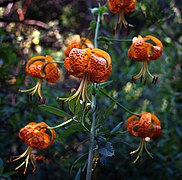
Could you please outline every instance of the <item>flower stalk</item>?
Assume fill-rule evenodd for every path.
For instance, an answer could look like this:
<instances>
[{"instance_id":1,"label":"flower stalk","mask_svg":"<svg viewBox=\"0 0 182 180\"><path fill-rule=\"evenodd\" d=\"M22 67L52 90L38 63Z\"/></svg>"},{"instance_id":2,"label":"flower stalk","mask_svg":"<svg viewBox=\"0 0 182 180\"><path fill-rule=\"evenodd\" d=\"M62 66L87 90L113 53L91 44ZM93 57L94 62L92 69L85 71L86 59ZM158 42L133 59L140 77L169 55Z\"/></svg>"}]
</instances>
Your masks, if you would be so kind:
<instances>
[{"instance_id":1,"label":"flower stalk","mask_svg":"<svg viewBox=\"0 0 182 180\"><path fill-rule=\"evenodd\" d=\"M95 82L93 85L94 92L93 90L92 97L92 102L91 109L92 115L92 119L90 131L90 138L89 151L88 158L87 169L86 180L91 180L92 178L92 170L93 172L92 168L93 164L94 144L95 131L96 119L96 94L95 89L97 88L97 84ZM94 46L96 48L98 48L98 43L97 41L99 28L101 15L99 14L101 13L98 13L97 22L95 31Z\"/></svg>"},{"instance_id":2,"label":"flower stalk","mask_svg":"<svg viewBox=\"0 0 182 180\"><path fill-rule=\"evenodd\" d=\"M62 123L52 127L48 126L50 127L47 127L47 129L54 129L59 128L73 121L74 119L75 121L74 117Z\"/></svg>"}]
</instances>

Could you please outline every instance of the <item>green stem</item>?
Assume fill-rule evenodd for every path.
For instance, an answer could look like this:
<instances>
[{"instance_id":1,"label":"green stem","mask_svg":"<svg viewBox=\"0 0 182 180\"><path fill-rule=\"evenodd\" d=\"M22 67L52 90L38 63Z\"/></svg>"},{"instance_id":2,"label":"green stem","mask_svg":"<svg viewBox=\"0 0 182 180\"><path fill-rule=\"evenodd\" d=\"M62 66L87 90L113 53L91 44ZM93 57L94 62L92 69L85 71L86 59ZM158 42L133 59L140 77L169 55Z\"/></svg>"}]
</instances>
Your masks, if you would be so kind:
<instances>
[{"instance_id":1,"label":"green stem","mask_svg":"<svg viewBox=\"0 0 182 180\"><path fill-rule=\"evenodd\" d=\"M139 116L139 115L131 111L123 105L118 102L112 97L110 96L101 89L99 89L100 92L111 99L113 101L120 107L129 113L133 115Z\"/></svg>"},{"instance_id":2,"label":"green stem","mask_svg":"<svg viewBox=\"0 0 182 180\"><path fill-rule=\"evenodd\" d=\"M90 131L90 138L89 151L88 158L87 169L86 180L91 180L92 178L92 170L93 162L94 146L95 129L96 123L96 94L95 89L97 88L97 84L95 83L92 85L94 86L93 89L94 89L92 95L92 104L91 108L92 116L92 121ZM95 31L94 46L96 49L98 46L98 45L97 41L99 28L100 22L100 13L99 13L97 18L97 22ZM100 4L99 5L100 7Z\"/></svg>"},{"instance_id":3,"label":"green stem","mask_svg":"<svg viewBox=\"0 0 182 180\"><path fill-rule=\"evenodd\" d=\"M55 129L63 126L69 123L75 119L73 118L70 119L62 123L52 127L49 126L47 129Z\"/></svg>"},{"instance_id":4,"label":"green stem","mask_svg":"<svg viewBox=\"0 0 182 180\"><path fill-rule=\"evenodd\" d=\"M99 39L97 40L102 41L111 41L124 42L131 42L133 41L129 39L127 40L119 39L115 39L101 36L97 38Z\"/></svg>"},{"instance_id":5,"label":"green stem","mask_svg":"<svg viewBox=\"0 0 182 180\"><path fill-rule=\"evenodd\" d=\"M98 34L100 22L100 13L98 13L97 22L95 32L94 43L94 47L97 48L98 48L98 44L97 40L98 38Z\"/></svg>"}]
</instances>

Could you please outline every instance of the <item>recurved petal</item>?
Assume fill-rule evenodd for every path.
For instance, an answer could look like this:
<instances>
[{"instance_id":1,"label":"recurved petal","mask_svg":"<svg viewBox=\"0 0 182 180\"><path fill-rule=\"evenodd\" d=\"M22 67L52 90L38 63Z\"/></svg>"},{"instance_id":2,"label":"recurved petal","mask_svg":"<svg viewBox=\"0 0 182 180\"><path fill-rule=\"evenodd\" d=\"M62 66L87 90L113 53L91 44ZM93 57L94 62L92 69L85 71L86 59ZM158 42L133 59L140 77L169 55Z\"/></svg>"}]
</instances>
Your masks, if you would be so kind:
<instances>
[{"instance_id":1,"label":"recurved petal","mask_svg":"<svg viewBox=\"0 0 182 180\"><path fill-rule=\"evenodd\" d=\"M136 0L122 0L123 7L124 11L124 13L129 13L134 11L135 9L136 4Z\"/></svg>"},{"instance_id":2,"label":"recurved petal","mask_svg":"<svg viewBox=\"0 0 182 180\"><path fill-rule=\"evenodd\" d=\"M155 60L159 58L162 54L163 50L163 46L161 41L155 37L153 36L148 35L148 37L147 35L144 39L144 41L150 40L154 42L155 44L154 46L152 45L148 53L149 54L148 56L150 60Z\"/></svg>"},{"instance_id":3,"label":"recurved petal","mask_svg":"<svg viewBox=\"0 0 182 180\"><path fill-rule=\"evenodd\" d=\"M97 57L102 57L106 60L107 64L108 67L111 63L111 59L110 55L106 52L100 49L96 48L95 48L91 50L92 54L96 56Z\"/></svg>"},{"instance_id":4,"label":"recurved petal","mask_svg":"<svg viewBox=\"0 0 182 180\"><path fill-rule=\"evenodd\" d=\"M122 7L121 2L120 0L108 0L108 7L113 14L119 13L121 8Z\"/></svg>"},{"instance_id":5,"label":"recurved petal","mask_svg":"<svg viewBox=\"0 0 182 180\"><path fill-rule=\"evenodd\" d=\"M38 131L33 133L35 134L27 141L26 142L29 147L41 149L42 151L42 149L46 149L50 144L51 140L50 142L50 138L48 134Z\"/></svg>"},{"instance_id":6,"label":"recurved petal","mask_svg":"<svg viewBox=\"0 0 182 180\"><path fill-rule=\"evenodd\" d=\"M110 55L104 51L99 49L93 49L92 51L92 55L89 59L89 63L87 67L87 75L88 81L95 82L102 82L106 81L110 74L112 70L112 67Z\"/></svg>"},{"instance_id":7,"label":"recurved petal","mask_svg":"<svg viewBox=\"0 0 182 180\"><path fill-rule=\"evenodd\" d=\"M69 74L73 75L74 76L79 78L83 78L87 68L89 59L88 54L89 51L86 51L89 49L83 49L73 48L70 53L69 56L69 58L66 58L64 62L64 65Z\"/></svg>"},{"instance_id":8,"label":"recurved petal","mask_svg":"<svg viewBox=\"0 0 182 180\"><path fill-rule=\"evenodd\" d=\"M138 117L134 115L133 115L127 119L126 123L126 127L129 133L134 136L138 136L138 129L139 117Z\"/></svg>"},{"instance_id":9,"label":"recurved petal","mask_svg":"<svg viewBox=\"0 0 182 180\"><path fill-rule=\"evenodd\" d=\"M70 52L73 48L80 48L80 35L77 34L75 35L70 39L67 39L66 43L67 45L64 50L64 53L66 57L68 57Z\"/></svg>"},{"instance_id":10,"label":"recurved petal","mask_svg":"<svg viewBox=\"0 0 182 180\"><path fill-rule=\"evenodd\" d=\"M160 121L154 114L150 114L152 115L152 132L151 137L157 137L161 135L162 134L162 130Z\"/></svg>"},{"instance_id":11,"label":"recurved petal","mask_svg":"<svg viewBox=\"0 0 182 180\"><path fill-rule=\"evenodd\" d=\"M37 57L32 57L34 58L29 59L26 65L26 71L30 76L35 77L42 78L41 73L42 70L44 66L45 61L44 63L44 61L45 57L43 56L35 56Z\"/></svg>"},{"instance_id":12,"label":"recurved petal","mask_svg":"<svg viewBox=\"0 0 182 180\"><path fill-rule=\"evenodd\" d=\"M160 136L162 133L162 129L160 125L154 125L152 128L152 132L150 137L154 137L153 138Z\"/></svg>"},{"instance_id":13,"label":"recurved petal","mask_svg":"<svg viewBox=\"0 0 182 180\"><path fill-rule=\"evenodd\" d=\"M82 37L81 40L80 45L82 50L83 49L88 48L93 49L94 47L93 43L88 39L84 37Z\"/></svg>"},{"instance_id":14,"label":"recurved petal","mask_svg":"<svg viewBox=\"0 0 182 180\"><path fill-rule=\"evenodd\" d=\"M60 78L61 74L60 75L60 70L58 68L56 63L54 63L46 65L48 66L49 70L46 69L47 67L45 69L45 78L48 82L53 83L57 82ZM49 67L50 66L52 67Z\"/></svg>"},{"instance_id":15,"label":"recurved petal","mask_svg":"<svg viewBox=\"0 0 182 180\"><path fill-rule=\"evenodd\" d=\"M31 137L35 126L36 126L37 123L33 122L30 122L29 124L22 128L20 130L18 134L19 138L25 141Z\"/></svg>"},{"instance_id":16,"label":"recurved petal","mask_svg":"<svg viewBox=\"0 0 182 180\"><path fill-rule=\"evenodd\" d=\"M162 52L163 52L161 47L157 46L152 46L148 57L149 57L150 60L155 60L159 58L160 56L161 58Z\"/></svg>"},{"instance_id":17,"label":"recurved petal","mask_svg":"<svg viewBox=\"0 0 182 180\"><path fill-rule=\"evenodd\" d=\"M151 133L152 124L151 123L151 113L143 113L140 119L138 126L138 136L141 137L145 137L143 138L147 137L150 137Z\"/></svg>"},{"instance_id":18,"label":"recurved petal","mask_svg":"<svg viewBox=\"0 0 182 180\"><path fill-rule=\"evenodd\" d=\"M144 41L151 40L156 44L154 45L161 47L159 48L163 49L163 46L161 41L157 38L153 36L149 35L147 35L144 39L143 37Z\"/></svg>"}]
</instances>

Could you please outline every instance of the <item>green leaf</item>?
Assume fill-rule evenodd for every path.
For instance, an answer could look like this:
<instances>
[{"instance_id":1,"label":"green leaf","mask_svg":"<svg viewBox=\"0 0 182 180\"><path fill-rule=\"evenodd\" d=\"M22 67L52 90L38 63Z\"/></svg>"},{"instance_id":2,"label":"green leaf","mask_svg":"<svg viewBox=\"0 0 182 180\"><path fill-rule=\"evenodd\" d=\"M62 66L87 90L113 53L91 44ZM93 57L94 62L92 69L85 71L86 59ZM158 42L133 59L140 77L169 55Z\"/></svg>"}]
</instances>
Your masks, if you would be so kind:
<instances>
[{"instance_id":1,"label":"green leaf","mask_svg":"<svg viewBox=\"0 0 182 180\"><path fill-rule=\"evenodd\" d=\"M94 20L90 22L90 29L93 30L96 28L96 21Z\"/></svg>"},{"instance_id":2,"label":"green leaf","mask_svg":"<svg viewBox=\"0 0 182 180\"><path fill-rule=\"evenodd\" d=\"M39 105L40 108L46 111L59 116L61 117L72 118L72 116L64 111L57 108L51 107L53 106L43 105Z\"/></svg>"},{"instance_id":3,"label":"green leaf","mask_svg":"<svg viewBox=\"0 0 182 180\"><path fill-rule=\"evenodd\" d=\"M98 84L98 88L102 88L107 86L113 82L114 81L105 81L107 82L103 82Z\"/></svg>"},{"instance_id":4,"label":"green leaf","mask_svg":"<svg viewBox=\"0 0 182 180\"><path fill-rule=\"evenodd\" d=\"M75 98L70 101L68 101L69 108L72 113L75 114L79 114L77 113L81 111L81 106L80 101L76 98Z\"/></svg>"},{"instance_id":5,"label":"green leaf","mask_svg":"<svg viewBox=\"0 0 182 180\"><path fill-rule=\"evenodd\" d=\"M80 180L81 178L81 168L82 170L81 166L77 172L76 176L75 176L74 180Z\"/></svg>"},{"instance_id":6,"label":"green leaf","mask_svg":"<svg viewBox=\"0 0 182 180\"><path fill-rule=\"evenodd\" d=\"M11 171L6 173L0 174L0 177L8 178L10 176L18 173L18 171Z\"/></svg>"},{"instance_id":7,"label":"green leaf","mask_svg":"<svg viewBox=\"0 0 182 180\"><path fill-rule=\"evenodd\" d=\"M99 109L99 114L97 118L97 124L103 123L108 119L109 115L111 115L113 111L113 109L116 103L114 102L112 102L108 108L104 108L104 106L100 111Z\"/></svg>"},{"instance_id":8,"label":"green leaf","mask_svg":"<svg viewBox=\"0 0 182 180\"><path fill-rule=\"evenodd\" d=\"M110 133L113 134L114 134L121 129L121 124L122 126L123 122L120 122L119 124L112 129Z\"/></svg>"},{"instance_id":9,"label":"green leaf","mask_svg":"<svg viewBox=\"0 0 182 180\"><path fill-rule=\"evenodd\" d=\"M59 133L60 138L65 139L63 138L69 137L67 136L74 134L72 133L83 131L81 132L85 131L84 127L79 123L74 123L76 124L73 124L69 126L65 127L65 129Z\"/></svg>"},{"instance_id":10,"label":"green leaf","mask_svg":"<svg viewBox=\"0 0 182 180\"><path fill-rule=\"evenodd\" d=\"M107 12L108 10L106 6L100 6L98 9L98 10L101 15Z\"/></svg>"},{"instance_id":11,"label":"green leaf","mask_svg":"<svg viewBox=\"0 0 182 180\"><path fill-rule=\"evenodd\" d=\"M100 147L99 147L98 151L102 156L106 157L110 157L114 156L114 150L112 145L111 142L106 142L105 144Z\"/></svg>"},{"instance_id":12,"label":"green leaf","mask_svg":"<svg viewBox=\"0 0 182 180\"><path fill-rule=\"evenodd\" d=\"M0 157L0 172L1 174L4 170L3 161Z\"/></svg>"}]
</instances>

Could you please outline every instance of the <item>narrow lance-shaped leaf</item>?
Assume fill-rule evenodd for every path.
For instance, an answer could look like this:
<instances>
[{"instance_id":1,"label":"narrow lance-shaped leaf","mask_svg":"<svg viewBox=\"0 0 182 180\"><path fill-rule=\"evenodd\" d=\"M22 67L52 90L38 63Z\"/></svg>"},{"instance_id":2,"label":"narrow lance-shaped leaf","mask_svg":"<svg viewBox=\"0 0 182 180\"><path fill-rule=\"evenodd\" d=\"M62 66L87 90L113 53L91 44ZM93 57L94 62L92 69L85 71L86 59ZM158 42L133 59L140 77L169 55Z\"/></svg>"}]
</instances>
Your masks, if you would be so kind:
<instances>
[{"instance_id":1,"label":"narrow lance-shaped leaf","mask_svg":"<svg viewBox=\"0 0 182 180\"><path fill-rule=\"evenodd\" d=\"M40 108L46 111L59 116L61 117L72 118L72 116L64 111L54 107L46 105L39 105Z\"/></svg>"}]
</instances>

